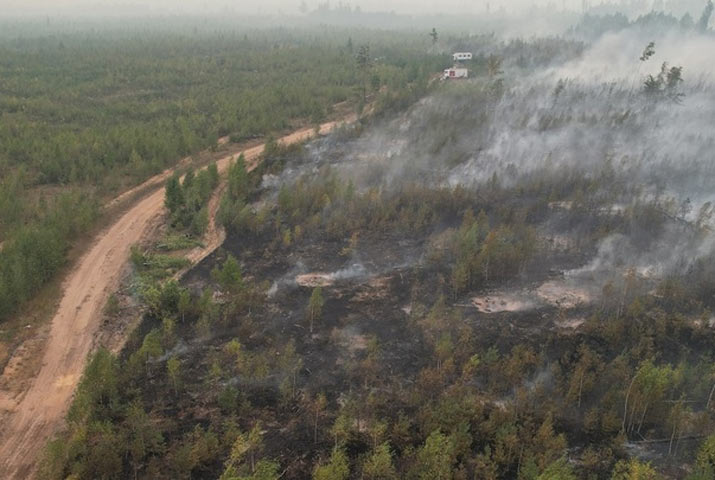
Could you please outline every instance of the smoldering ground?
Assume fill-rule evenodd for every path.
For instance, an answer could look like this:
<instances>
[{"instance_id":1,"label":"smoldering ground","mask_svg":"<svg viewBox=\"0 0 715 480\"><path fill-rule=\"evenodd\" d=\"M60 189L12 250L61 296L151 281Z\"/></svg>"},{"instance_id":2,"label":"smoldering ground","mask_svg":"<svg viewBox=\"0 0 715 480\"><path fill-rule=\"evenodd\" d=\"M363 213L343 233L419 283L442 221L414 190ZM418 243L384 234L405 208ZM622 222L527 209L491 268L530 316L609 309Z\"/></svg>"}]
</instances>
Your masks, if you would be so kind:
<instances>
[{"instance_id":1,"label":"smoldering ground","mask_svg":"<svg viewBox=\"0 0 715 480\"><path fill-rule=\"evenodd\" d=\"M638 58L651 38L636 30L604 36L577 58L527 72L504 61L504 73L453 85L442 85L400 117L383 121L347 144L329 139L312 147L303 165L287 170L275 185L290 183L303 173L314 174L327 164L361 189L397 190L412 182L433 187L467 188L477 193L490 184L516 189L540 183L546 185L576 177L591 182L590 190L576 195L588 212L580 223L587 223L597 216L617 216L627 225L618 235L605 237L589 262L569 275L574 279L597 270L617 275L631 267L644 276L659 277L687 272L697 260L713 255L713 237L710 230L715 181L715 129L715 94L711 53L715 50L715 37L673 31L656 38L656 55L644 62ZM683 82L677 84L678 99L654 98L643 93L646 76L659 74L663 62L682 67ZM645 208L653 209L660 218L646 231L632 219ZM558 222L553 217L547 228Z\"/></svg>"}]
</instances>

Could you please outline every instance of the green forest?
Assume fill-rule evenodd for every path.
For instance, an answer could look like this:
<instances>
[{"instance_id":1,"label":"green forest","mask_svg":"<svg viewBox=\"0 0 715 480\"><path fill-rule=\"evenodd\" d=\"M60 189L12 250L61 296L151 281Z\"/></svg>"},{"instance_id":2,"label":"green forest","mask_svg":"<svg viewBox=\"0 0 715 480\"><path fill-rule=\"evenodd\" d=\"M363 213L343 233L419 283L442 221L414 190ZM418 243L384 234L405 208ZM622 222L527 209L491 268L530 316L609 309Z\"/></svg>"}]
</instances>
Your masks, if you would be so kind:
<instances>
[{"instance_id":1,"label":"green forest","mask_svg":"<svg viewBox=\"0 0 715 480\"><path fill-rule=\"evenodd\" d=\"M96 224L104 201L189 156L216 145L219 138L227 135L234 142L280 133L298 125L313 125L331 116L334 105L345 102L349 109L362 109L364 85L374 94L382 89L386 103L399 102L409 85L425 84L430 73L438 70L445 59L423 53L427 39L365 30L343 31L331 28L313 29L230 30L190 29L189 33L180 31L181 23L155 32L132 23L120 30L87 28L43 34L42 25L28 24L25 30L15 25L16 35L0 37L0 249L0 320L11 315L49 281L66 262L66 253L77 237ZM369 45L374 61L367 70L358 66L356 58L358 46Z\"/></svg>"}]
</instances>

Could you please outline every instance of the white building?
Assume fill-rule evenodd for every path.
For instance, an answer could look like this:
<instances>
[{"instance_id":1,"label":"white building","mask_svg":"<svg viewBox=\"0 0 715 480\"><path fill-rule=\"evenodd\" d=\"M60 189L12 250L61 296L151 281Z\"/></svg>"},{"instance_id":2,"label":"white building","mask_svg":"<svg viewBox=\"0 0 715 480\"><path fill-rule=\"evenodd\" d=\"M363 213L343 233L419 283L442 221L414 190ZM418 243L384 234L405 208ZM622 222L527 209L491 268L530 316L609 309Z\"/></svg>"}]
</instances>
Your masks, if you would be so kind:
<instances>
[{"instance_id":1,"label":"white building","mask_svg":"<svg viewBox=\"0 0 715 480\"><path fill-rule=\"evenodd\" d=\"M453 54L453 59L455 62L472 60L474 55L470 52L458 52Z\"/></svg>"}]
</instances>

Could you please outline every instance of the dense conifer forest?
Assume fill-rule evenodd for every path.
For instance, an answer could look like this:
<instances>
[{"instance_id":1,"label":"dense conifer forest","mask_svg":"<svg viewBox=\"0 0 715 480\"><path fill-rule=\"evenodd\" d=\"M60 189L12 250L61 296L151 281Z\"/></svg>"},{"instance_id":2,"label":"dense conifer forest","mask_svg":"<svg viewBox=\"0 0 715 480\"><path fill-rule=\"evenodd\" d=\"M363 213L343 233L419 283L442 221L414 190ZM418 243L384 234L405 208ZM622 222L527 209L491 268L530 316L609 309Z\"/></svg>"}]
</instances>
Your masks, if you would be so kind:
<instances>
[{"instance_id":1,"label":"dense conifer forest","mask_svg":"<svg viewBox=\"0 0 715 480\"><path fill-rule=\"evenodd\" d=\"M361 30L341 31L331 28L304 30L277 29L265 30L235 29L222 31L180 25L157 32L132 24L123 28L99 30L85 26L42 35L43 27L20 29L15 36L0 39L0 240L0 319L7 317L42 287L65 263L67 250L76 238L95 224L103 201L201 150L216 146L219 138L227 135L235 143L284 131L298 125L314 125L331 116L334 106L346 102L347 108L361 109L363 85L369 86L371 94L388 88L393 102L408 85L424 89L428 72L437 71L445 59L426 55L418 40L410 43L409 36ZM376 62L367 77L356 65L357 47L369 41Z\"/></svg>"}]
</instances>

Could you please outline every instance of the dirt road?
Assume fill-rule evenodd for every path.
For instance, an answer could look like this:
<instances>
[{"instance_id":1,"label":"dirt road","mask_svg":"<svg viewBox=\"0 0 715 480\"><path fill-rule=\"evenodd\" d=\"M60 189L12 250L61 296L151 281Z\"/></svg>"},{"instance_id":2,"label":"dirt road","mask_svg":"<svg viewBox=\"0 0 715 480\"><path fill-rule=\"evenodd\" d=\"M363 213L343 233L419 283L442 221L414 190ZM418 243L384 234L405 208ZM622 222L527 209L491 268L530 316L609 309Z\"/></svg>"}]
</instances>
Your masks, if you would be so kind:
<instances>
[{"instance_id":1,"label":"dirt road","mask_svg":"<svg viewBox=\"0 0 715 480\"><path fill-rule=\"evenodd\" d=\"M44 351L42 367L23 398L5 398L1 405L8 410L0 427L0 478L7 480L32 478L37 468L38 456L49 438L61 427L74 390L80 379L88 356L91 352L100 324L103 309L109 295L118 287L121 273L129 257L130 247L145 236L150 225L164 211L164 189L159 189L137 202L97 237L89 249L63 283L63 297L51 322L50 336ZM220 245L223 239L223 234L212 219L204 248L190 253L192 261L199 261ZM281 139L284 144L302 142L314 134L313 129L302 129ZM253 169L264 148L260 146L244 151L248 168ZM216 164L222 174L238 154L220 159ZM338 122L331 122L321 126L320 133L325 134L334 128ZM218 206L218 195L214 195L210 210L215 212ZM168 176L165 172L148 182L161 182ZM354 117L343 120L353 121Z\"/></svg>"}]
</instances>

